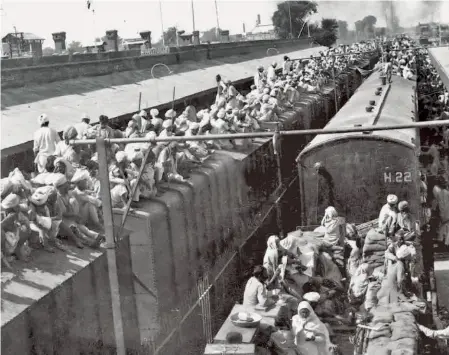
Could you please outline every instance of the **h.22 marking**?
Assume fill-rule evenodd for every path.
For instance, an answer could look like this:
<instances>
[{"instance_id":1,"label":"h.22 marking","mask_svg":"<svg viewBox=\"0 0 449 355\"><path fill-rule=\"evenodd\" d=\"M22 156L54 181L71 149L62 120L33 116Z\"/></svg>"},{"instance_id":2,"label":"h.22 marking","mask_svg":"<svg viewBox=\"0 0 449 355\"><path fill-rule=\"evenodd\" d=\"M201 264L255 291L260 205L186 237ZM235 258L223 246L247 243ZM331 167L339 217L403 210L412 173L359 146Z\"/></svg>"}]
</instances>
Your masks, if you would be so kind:
<instances>
[{"instance_id":1,"label":"h.22 marking","mask_svg":"<svg viewBox=\"0 0 449 355\"><path fill-rule=\"evenodd\" d=\"M412 182L412 176L411 172L384 172L384 182L387 183L397 183L408 182Z\"/></svg>"}]
</instances>

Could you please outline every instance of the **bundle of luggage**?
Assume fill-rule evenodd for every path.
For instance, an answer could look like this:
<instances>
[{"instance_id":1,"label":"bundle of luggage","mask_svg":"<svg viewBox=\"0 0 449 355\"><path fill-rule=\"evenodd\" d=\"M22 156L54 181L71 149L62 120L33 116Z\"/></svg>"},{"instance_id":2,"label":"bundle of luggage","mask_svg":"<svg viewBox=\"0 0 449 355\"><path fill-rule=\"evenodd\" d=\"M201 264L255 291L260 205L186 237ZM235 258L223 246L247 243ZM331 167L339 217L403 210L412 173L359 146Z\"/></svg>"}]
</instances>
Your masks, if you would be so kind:
<instances>
[{"instance_id":1,"label":"bundle of luggage","mask_svg":"<svg viewBox=\"0 0 449 355\"><path fill-rule=\"evenodd\" d=\"M421 311L418 307L410 303L393 303L387 306L378 307L370 312L373 316L370 325L371 329L368 334L368 344L366 350L366 355L413 355L417 354L419 336L419 332L413 312Z\"/></svg>"},{"instance_id":2,"label":"bundle of luggage","mask_svg":"<svg viewBox=\"0 0 449 355\"><path fill-rule=\"evenodd\" d=\"M380 266L383 266L385 261L385 252L387 248L387 244L386 237L384 234L378 232L373 227L366 235L364 244L363 249L363 262L369 264L372 270Z\"/></svg>"}]
</instances>

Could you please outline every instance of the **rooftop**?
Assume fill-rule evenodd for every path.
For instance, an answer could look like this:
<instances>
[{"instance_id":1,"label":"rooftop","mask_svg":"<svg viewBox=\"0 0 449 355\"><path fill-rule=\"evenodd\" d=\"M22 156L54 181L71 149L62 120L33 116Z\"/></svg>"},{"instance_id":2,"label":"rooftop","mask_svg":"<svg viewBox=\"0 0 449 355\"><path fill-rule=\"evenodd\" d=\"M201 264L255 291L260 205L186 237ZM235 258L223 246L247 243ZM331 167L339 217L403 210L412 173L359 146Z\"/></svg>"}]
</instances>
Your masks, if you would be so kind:
<instances>
[{"instance_id":1,"label":"rooftop","mask_svg":"<svg viewBox=\"0 0 449 355\"><path fill-rule=\"evenodd\" d=\"M5 41L8 36L16 37L16 36L20 38L20 37L23 33L23 38L25 40L45 40L45 38L40 37L32 33L25 32L21 33L21 32L16 33L9 33L5 35L2 39L2 41Z\"/></svg>"}]
</instances>

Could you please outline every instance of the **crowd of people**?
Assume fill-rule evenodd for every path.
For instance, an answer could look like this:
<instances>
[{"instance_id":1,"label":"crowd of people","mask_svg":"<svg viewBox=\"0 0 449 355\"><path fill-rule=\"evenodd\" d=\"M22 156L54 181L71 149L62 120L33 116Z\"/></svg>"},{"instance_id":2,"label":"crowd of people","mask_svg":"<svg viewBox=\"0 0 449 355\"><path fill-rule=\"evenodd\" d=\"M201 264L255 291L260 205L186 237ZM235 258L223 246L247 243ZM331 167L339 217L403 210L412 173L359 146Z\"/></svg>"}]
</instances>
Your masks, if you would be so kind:
<instances>
[{"instance_id":1,"label":"crowd of people","mask_svg":"<svg viewBox=\"0 0 449 355\"><path fill-rule=\"evenodd\" d=\"M61 139L57 131L50 126L50 117L42 113L37 120L39 127L34 135L34 172L27 172L16 169L1 181L1 210L2 264L8 267L14 258L28 260L32 249L42 249L51 253L67 250L65 238L78 247L99 247L104 240L102 215L101 186L98 176L98 156L95 145L91 146L70 144L72 140L101 137L106 138L126 138L145 137L149 139L177 136L191 137L201 135L259 131L263 122L279 121L281 115L298 101L303 93L319 91L325 83L362 58L364 53L374 50L375 46L371 42L332 48L316 57L300 60L291 60L285 55L280 73L275 62L268 68L259 67L254 77L254 84L246 95L240 94L230 81L217 76L217 93L215 101L209 108L199 110L190 104L180 115L170 108L161 119L158 109L142 110L128 122L126 128L104 115L99 116L99 125L91 125L88 114L82 114L80 122L65 129ZM113 144L108 146L107 159L109 170L110 191L113 208L125 209L129 201L131 209L139 207L139 202L161 194L164 190L162 181L182 181L189 177L189 172L209 157L216 149L235 149L238 143L233 140L223 140L147 143ZM243 140L242 145L251 144L249 140ZM143 173L138 181L140 169Z\"/></svg>"},{"instance_id":2,"label":"crowd of people","mask_svg":"<svg viewBox=\"0 0 449 355\"><path fill-rule=\"evenodd\" d=\"M438 241L449 247L449 226L448 127L423 131L421 135L433 143L428 147L424 146L420 154L430 156L421 167L421 206L425 216L424 225L419 224L417 216L412 215L408 201L400 201L396 195L388 195L385 205L381 208L377 222L367 233L359 234L357 228L339 217L334 207L327 207L320 227L314 233L298 231L290 233L283 240L274 235L268 238L263 264L255 267L252 276L246 284L243 296L243 304L257 310L281 304L281 308L274 327L263 327L261 336L256 339L257 353L262 354L295 355L327 355L340 353L334 339L333 325L357 325L357 331L351 338L355 348L355 354L385 354L393 350L413 355L418 347L419 330L425 337L449 339L449 328L434 330L416 323L416 314L424 311L425 303L420 297L423 272L422 260L417 256L423 239L435 234ZM387 76L398 75L410 80L418 79L419 114L421 121L447 119L449 114L448 95L431 64L426 50L412 48L413 43L406 37L384 45L382 65L379 69ZM238 334L232 334L231 341L237 342L240 338Z\"/></svg>"}]
</instances>

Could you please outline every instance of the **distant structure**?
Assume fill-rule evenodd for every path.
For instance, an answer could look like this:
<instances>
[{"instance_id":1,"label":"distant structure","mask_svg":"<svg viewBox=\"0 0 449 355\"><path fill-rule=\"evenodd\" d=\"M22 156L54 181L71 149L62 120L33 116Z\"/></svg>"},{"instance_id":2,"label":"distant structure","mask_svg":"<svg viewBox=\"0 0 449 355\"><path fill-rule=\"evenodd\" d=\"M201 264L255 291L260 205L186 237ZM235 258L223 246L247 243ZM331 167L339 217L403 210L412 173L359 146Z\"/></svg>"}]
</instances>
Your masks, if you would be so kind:
<instances>
[{"instance_id":1,"label":"distant structure","mask_svg":"<svg viewBox=\"0 0 449 355\"><path fill-rule=\"evenodd\" d=\"M45 39L36 35L32 33L24 32L16 32L12 33L9 33L2 38L2 52L6 51L6 49L9 45L9 50L6 52L9 54L9 58L20 57L42 57L42 45Z\"/></svg>"},{"instance_id":2,"label":"distant structure","mask_svg":"<svg viewBox=\"0 0 449 355\"><path fill-rule=\"evenodd\" d=\"M107 45L107 42L103 41L97 41L95 42L82 44L85 51L85 53L96 53L105 52L105 49Z\"/></svg>"},{"instance_id":3,"label":"distant structure","mask_svg":"<svg viewBox=\"0 0 449 355\"><path fill-rule=\"evenodd\" d=\"M62 52L66 51L66 32L55 32L57 33L52 33L52 35L55 45L55 53L64 53Z\"/></svg>"},{"instance_id":4,"label":"distant structure","mask_svg":"<svg viewBox=\"0 0 449 355\"><path fill-rule=\"evenodd\" d=\"M419 38L419 43L422 45L434 45L445 44L449 43L449 24L443 24L432 22L427 23L419 23L416 29L416 34Z\"/></svg>"},{"instance_id":5,"label":"distant structure","mask_svg":"<svg viewBox=\"0 0 449 355\"><path fill-rule=\"evenodd\" d=\"M256 25L251 31L244 34L246 40L258 40L275 39L277 38L274 25L272 24L261 24L261 19L260 15L257 15L256 24Z\"/></svg>"}]
</instances>

